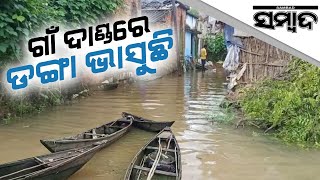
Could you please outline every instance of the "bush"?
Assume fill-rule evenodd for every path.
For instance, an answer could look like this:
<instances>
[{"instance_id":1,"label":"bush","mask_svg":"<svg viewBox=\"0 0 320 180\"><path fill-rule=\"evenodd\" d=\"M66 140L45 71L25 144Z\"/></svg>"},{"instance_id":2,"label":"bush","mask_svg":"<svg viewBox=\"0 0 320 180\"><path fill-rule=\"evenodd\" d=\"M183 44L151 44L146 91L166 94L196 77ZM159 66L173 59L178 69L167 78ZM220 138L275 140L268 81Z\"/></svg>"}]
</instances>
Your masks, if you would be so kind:
<instances>
[{"instance_id":1,"label":"bush","mask_svg":"<svg viewBox=\"0 0 320 180\"><path fill-rule=\"evenodd\" d=\"M244 113L249 120L254 122L264 129L274 129L277 136L288 142L293 142L302 145L308 144L317 145L320 140L320 112L318 107L320 106L320 92L318 87L320 86L320 68L302 61L298 59L294 59L290 64L288 71L286 72L288 77L286 80L267 80L256 86L245 91L244 95L240 102Z\"/></svg>"},{"instance_id":2,"label":"bush","mask_svg":"<svg viewBox=\"0 0 320 180\"><path fill-rule=\"evenodd\" d=\"M199 16L199 12L195 9L191 9L187 12L194 16L198 17Z\"/></svg>"},{"instance_id":3,"label":"bush","mask_svg":"<svg viewBox=\"0 0 320 180\"><path fill-rule=\"evenodd\" d=\"M225 59L227 52L226 45L225 47L224 37L222 33L220 33L214 36L210 35L206 36L204 40L205 40L205 44L207 45L208 53L208 59L213 61L214 62L220 61Z\"/></svg>"}]
</instances>

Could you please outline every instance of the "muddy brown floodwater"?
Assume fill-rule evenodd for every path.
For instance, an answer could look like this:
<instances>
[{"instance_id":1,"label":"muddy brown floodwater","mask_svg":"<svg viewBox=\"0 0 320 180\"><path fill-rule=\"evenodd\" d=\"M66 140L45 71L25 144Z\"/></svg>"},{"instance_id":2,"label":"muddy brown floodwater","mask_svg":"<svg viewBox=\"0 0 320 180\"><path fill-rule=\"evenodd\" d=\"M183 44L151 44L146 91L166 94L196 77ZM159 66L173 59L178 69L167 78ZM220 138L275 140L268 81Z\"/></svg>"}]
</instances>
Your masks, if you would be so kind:
<instances>
[{"instance_id":1,"label":"muddy brown floodwater","mask_svg":"<svg viewBox=\"0 0 320 180\"><path fill-rule=\"evenodd\" d=\"M123 110L128 112L159 121L166 120L175 120L176 124L172 127L181 148L183 169L183 180L193 179L198 180L300 180L311 180L320 179L318 175L320 158L320 152L315 150L303 150L292 146L288 147L281 143L262 136L253 136L252 130L236 129L214 124L208 121L208 114L221 113L218 105L224 97L225 92L223 84L224 80L222 73L219 69L217 72L193 73L178 77L174 75L165 77L154 81L133 84L110 91L100 91L76 104L69 106L56 107L53 111L45 112L31 118L26 118L19 122L6 126L0 126L0 164L32 156L44 154L49 152L40 144L39 139L63 137L77 133L118 118ZM154 134L134 129L123 138L98 153L79 171L69 179L73 180L106 179L115 180L122 179L129 163L136 153Z\"/></svg>"}]
</instances>

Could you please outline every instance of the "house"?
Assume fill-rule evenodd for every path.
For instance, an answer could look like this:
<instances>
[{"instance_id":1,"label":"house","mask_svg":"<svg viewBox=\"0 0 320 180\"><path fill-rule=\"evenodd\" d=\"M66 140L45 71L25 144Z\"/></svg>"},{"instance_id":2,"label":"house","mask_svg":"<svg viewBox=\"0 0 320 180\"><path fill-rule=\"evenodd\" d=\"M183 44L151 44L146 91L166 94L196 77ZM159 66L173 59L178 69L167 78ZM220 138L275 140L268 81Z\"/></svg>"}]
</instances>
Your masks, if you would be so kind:
<instances>
[{"instance_id":1,"label":"house","mask_svg":"<svg viewBox=\"0 0 320 180\"><path fill-rule=\"evenodd\" d=\"M165 28L174 27L173 14L173 8L171 0L142 0L141 3L141 15L147 16L149 19L149 23L154 27L158 27ZM185 5L178 1L176 1L176 12L177 28L178 36L177 40L179 44L180 60L184 59L185 39L186 24L186 20L187 10L189 10L189 7Z\"/></svg>"},{"instance_id":2,"label":"house","mask_svg":"<svg viewBox=\"0 0 320 180\"><path fill-rule=\"evenodd\" d=\"M196 15L188 11L186 15L186 19L185 44L185 51L184 53L186 58L192 57L192 59L197 58L198 54L198 39L197 34L198 34L202 33L198 31L197 26L198 23L197 22L199 17Z\"/></svg>"}]
</instances>

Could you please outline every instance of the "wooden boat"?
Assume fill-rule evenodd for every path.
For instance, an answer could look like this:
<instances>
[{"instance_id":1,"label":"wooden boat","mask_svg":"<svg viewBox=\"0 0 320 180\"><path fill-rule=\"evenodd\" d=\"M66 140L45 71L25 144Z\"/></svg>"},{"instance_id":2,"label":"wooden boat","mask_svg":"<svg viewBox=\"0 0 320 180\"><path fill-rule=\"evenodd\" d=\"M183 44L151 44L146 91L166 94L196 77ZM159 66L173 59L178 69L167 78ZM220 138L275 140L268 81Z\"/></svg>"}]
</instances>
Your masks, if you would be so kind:
<instances>
[{"instance_id":1,"label":"wooden boat","mask_svg":"<svg viewBox=\"0 0 320 180\"><path fill-rule=\"evenodd\" d=\"M181 158L180 149L178 145L177 141L170 128L171 127L166 127L142 148L137 154L132 161L128 168L124 180L137 180L144 179L151 180L149 179L157 180L155 179L177 180L181 180L181 170L182 172L181 163Z\"/></svg>"},{"instance_id":2,"label":"wooden boat","mask_svg":"<svg viewBox=\"0 0 320 180\"><path fill-rule=\"evenodd\" d=\"M103 84L104 91L105 90L112 90L118 88L119 83L114 82L112 83Z\"/></svg>"},{"instance_id":3,"label":"wooden boat","mask_svg":"<svg viewBox=\"0 0 320 180\"><path fill-rule=\"evenodd\" d=\"M133 126L147 131L154 132L158 132L162 131L165 127L171 127L175 121L164 121L162 122L150 120L125 112L123 112L122 115L122 117L127 117L127 118L131 117L133 120Z\"/></svg>"},{"instance_id":4,"label":"wooden boat","mask_svg":"<svg viewBox=\"0 0 320 180\"><path fill-rule=\"evenodd\" d=\"M103 145L107 146L117 140L125 134L130 128L132 124L132 119L128 118L130 117L124 117L126 118L119 119L106 124L86 131L82 133L78 134L74 136L66 137L60 139L46 140L40 140L41 143L51 152L57 152L70 149L78 148L90 145L96 142L102 141L105 140L109 140Z\"/></svg>"},{"instance_id":5,"label":"wooden boat","mask_svg":"<svg viewBox=\"0 0 320 180\"><path fill-rule=\"evenodd\" d=\"M39 156L17 161L4 164L0 165L0 180L24 180L28 179L37 180L61 180L66 179L80 169L96 154L104 145L108 141L102 141L86 147L71 150L63 151L46 155Z\"/></svg>"}]
</instances>

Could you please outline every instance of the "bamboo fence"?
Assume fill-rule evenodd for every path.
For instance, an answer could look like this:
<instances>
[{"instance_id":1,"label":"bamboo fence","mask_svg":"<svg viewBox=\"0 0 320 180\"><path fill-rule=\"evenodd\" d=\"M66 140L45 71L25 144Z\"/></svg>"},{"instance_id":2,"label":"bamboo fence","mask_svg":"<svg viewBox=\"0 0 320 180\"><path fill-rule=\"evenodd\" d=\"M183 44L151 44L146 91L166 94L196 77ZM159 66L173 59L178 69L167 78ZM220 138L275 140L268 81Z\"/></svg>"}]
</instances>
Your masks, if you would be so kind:
<instances>
[{"instance_id":1,"label":"bamboo fence","mask_svg":"<svg viewBox=\"0 0 320 180\"><path fill-rule=\"evenodd\" d=\"M274 78L280 75L286 68L289 62L292 58L292 55L277 48L260 40L253 37L240 37L244 46L240 51L240 55L239 59L240 65L238 68L237 73L241 72L241 69L245 68L245 70L238 82L248 84L267 78Z\"/></svg>"}]
</instances>

